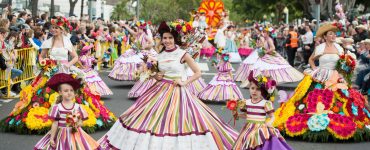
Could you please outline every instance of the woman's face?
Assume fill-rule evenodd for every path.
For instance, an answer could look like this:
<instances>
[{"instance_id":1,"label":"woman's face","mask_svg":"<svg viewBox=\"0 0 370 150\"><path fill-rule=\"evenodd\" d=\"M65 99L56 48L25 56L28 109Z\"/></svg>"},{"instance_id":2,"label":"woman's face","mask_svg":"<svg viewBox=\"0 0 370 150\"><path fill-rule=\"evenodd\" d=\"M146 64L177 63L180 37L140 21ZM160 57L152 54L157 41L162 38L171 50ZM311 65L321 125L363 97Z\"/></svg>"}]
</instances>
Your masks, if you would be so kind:
<instances>
[{"instance_id":1,"label":"woman's face","mask_svg":"<svg viewBox=\"0 0 370 150\"><path fill-rule=\"evenodd\" d=\"M261 91L255 83L251 82L250 83L250 87L249 89L251 98L253 99L257 99L262 97L261 95Z\"/></svg>"},{"instance_id":2,"label":"woman's face","mask_svg":"<svg viewBox=\"0 0 370 150\"><path fill-rule=\"evenodd\" d=\"M74 90L72 86L68 84L61 84L59 88L59 93L62 97L63 100L73 100L74 97L75 99L75 94Z\"/></svg>"},{"instance_id":3,"label":"woman's face","mask_svg":"<svg viewBox=\"0 0 370 150\"><path fill-rule=\"evenodd\" d=\"M327 35L324 35L324 39L328 42L335 42L336 38L336 33L333 31L329 31L325 34Z\"/></svg>"},{"instance_id":4,"label":"woman's face","mask_svg":"<svg viewBox=\"0 0 370 150\"><path fill-rule=\"evenodd\" d=\"M162 41L163 45L167 48L173 48L175 45L175 40L172 34L168 33L164 33L162 39Z\"/></svg>"},{"instance_id":5,"label":"woman's face","mask_svg":"<svg viewBox=\"0 0 370 150\"><path fill-rule=\"evenodd\" d=\"M49 31L53 34L51 35L58 36L56 35L61 35L63 31L62 32L62 28L61 30L60 28L56 26L52 26L51 31Z\"/></svg>"},{"instance_id":6,"label":"woman's face","mask_svg":"<svg viewBox=\"0 0 370 150\"><path fill-rule=\"evenodd\" d=\"M369 50L370 50L370 43L366 43L364 44L366 49Z\"/></svg>"}]
</instances>

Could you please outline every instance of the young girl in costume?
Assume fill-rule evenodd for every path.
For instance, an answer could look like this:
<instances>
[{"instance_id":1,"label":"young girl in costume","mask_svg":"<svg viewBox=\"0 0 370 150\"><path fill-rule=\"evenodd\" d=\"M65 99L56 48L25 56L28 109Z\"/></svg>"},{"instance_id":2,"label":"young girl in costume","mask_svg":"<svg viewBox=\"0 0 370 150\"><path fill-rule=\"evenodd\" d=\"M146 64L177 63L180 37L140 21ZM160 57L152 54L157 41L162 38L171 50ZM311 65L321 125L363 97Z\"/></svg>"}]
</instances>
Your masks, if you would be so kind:
<instances>
[{"instance_id":1,"label":"young girl in costume","mask_svg":"<svg viewBox=\"0 0 370 150\"><path fill-rule=\"evenodd\" d=\"M280 135L279 131L272 126L274 119L274 113L273 103L269 99L273 100L276 87L276 82L260 75L259 75L256 80L253 76L253 72L251 72L248 78L249 82L251 83L249 88L251 97L250 99L244 100L242 102L241 110L245 113L238 115L237 110L233 111L234 116L236 115L240 116L245 117L247 122L234 144L233 149L237 150L246 149L267 149L284 150L288 150L292 149L285 141L283 137ZM267 121L267 115L271 119Z\"/></svg>"},{"instance_id":2,"label":"young girl in costume","mask_svg":"<svg viewBox=\"0 0 370 150\"><path fill-rule=\"evenodd\" d=\"M229 61L229 55L227 54L222 54L222 59L217 68L219 72L218 73L212 80L205 89L198 94L198 98L203 99L201 100L220 101L224 101L232 99L243 99L243 96L240 90L234 82L232 75L232 67Z\"/></svg>"},{"instance_id":3,"label":"young girl in costume","mask_svg":"<svg viewBox=\"0 0 370 150\"><path fill-rule=\"evenodd\" d=\"M81 51L79 61L80 61L82 65L82 69L86 74L85 80L91 91L92 92L97 95L112 95L113 93L110 89L101 78L97 72L93 69L93 63L96 63L96 59L91 54L91 48L94 46L92 45L87 45L83 47Z\"/></svg>"},{"instance_id":4,"label":"young girl in costume","mask_svg":"<svg viewBox=\"0 0 370 150\"><path fill-rule=\"evenodd\" d=\"M53 121L51 129L35 146L34 149L55 149L59 150L64 149L77 150L94 150L99 148L99 144L91 137L81 128L82 120L86 120L88 117L87 112L83 109L81 105L74 102L75 96L75 90L80 89L80 81L72 77L71 75L63 73L54 75L48 82L47 86L56 91L60 94L55 104L50 111L48 117Z\"/></svg>"}]
</instances>

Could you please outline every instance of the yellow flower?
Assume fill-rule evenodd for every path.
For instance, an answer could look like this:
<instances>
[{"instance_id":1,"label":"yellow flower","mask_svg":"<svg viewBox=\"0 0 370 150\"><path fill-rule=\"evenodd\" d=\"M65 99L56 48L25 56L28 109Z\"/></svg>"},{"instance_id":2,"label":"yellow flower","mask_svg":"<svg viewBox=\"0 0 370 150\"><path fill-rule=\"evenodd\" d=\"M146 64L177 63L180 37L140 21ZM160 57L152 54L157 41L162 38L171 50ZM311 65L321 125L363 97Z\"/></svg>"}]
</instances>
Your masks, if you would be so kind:
<instances>
[{"instance_id":1,"label":"yellow flower","mask_svg":"<svg viewBox=\"0 0 370 150\"><path fill-rule=\"evenodd\" d=\"M88 119L83 121L83 126L86 127L92 127L96 125L97 118L96 120L94 112L87 106L82 104L79 106L83 106L81 107L86 111L88 115Z\"/></svg>"},{"instance_id":2,"label":"yellow flower","mask_svg":"<svg viewBox=\"0 0 370 150\"><path fill-rule=\"evenodd\" d=\"M265 77L263 77L262 80L262 82L266 83L267 82L267 78Z\"/></svg>"},{"instance_id":3,"label":"yellow flower","mask_svg":"<svg viewBox=\"0 0 370 150\"><path fill-rule=\"evenodd\" d=\"M58 99L59 94L56 92L55 92L49 96L49 101L50 105L54 105L56 101L57 97Z\"/></svg>"},{"instance_id":4,"label":"yellow flower","mask_svg":"<svg viewBox=\"0 0 370 150\"><path fill-rule=\"evenodd\" d=\"M48 114L49 110L47 108L41 107L34 107L33 109L32 107L27 115L26 121L25 123L27 128L31 130L39 130L48 127L50 127L52 123L52 120L48 119Z\"/></svg>"},{"instance_id":5,"label":"yellow flower","mask_svg":"<svg viewBox=\"0 0 370 150\"><path fill-rule=\"evenodd\" d=\"M186 26L183 26L182 29L183 32L186 32L187 31Z\"/></svg>"}]
</instances>

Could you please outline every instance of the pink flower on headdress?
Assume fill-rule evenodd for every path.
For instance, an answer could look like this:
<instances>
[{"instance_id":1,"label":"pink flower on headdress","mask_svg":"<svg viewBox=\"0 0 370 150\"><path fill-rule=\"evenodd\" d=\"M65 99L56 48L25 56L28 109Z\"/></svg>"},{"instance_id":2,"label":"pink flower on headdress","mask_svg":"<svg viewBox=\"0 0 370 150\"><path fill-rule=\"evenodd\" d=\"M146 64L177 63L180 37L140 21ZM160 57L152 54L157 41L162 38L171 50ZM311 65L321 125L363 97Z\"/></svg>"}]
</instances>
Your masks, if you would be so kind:
<instances>
[{"instance_id":1,"label":"pink flower on headdress","mask_svg":"<svg viewBox=\"0 0 370 150\"><path fill-rule=\"evenodd\" d=\"M182 30L182 26L181 25L177 25L176 27L176 31L180 32Z\"/></svg>"}]
</instances>

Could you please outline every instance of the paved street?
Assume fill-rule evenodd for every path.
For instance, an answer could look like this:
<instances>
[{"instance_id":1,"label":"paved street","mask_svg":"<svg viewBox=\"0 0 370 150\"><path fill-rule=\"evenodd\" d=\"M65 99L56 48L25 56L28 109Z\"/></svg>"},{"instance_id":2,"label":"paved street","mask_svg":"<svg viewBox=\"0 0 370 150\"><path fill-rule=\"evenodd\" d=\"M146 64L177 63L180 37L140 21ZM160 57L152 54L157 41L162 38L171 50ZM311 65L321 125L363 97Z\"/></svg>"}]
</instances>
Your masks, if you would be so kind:
<instances>
[{"instance_id":1,"label":"paved street","mask_svg":"<svg viewBox=\"0 0 370 150\"><path fill-rule=\"evenodd\" d=\"M102 71L100 75L106 83L107 83L114 93L114 96L103 97L103 102L104 100L106 106L117 116L121 114L131 106L135 101L127 98L127 94L131 87L133 86L134 82L122 82L110 80L107 76L108 76L108 71ZM0 150L31 150L38 140L42 139L42 135L19 135L12 133L4 133L0 132ZM370 149L370 142L345 144L335 143L312 143L296 141L288 140L288 144L290 144L294 149L301 150L361 150ZM223 120L228 121L231 119L231 115L229 111L221 109L224 104L207 103L207 105L213 109ZM17 100L16 99L9 101L0 100L0 118L3 118L10 112ZM209 65L208 66L211 71L207 71L202 77L208 82L211 80L216 70ZM107 131L99 131L93 134L91 134L93 138L97 140L104 135ZM291 92L297 84L296 82L291 84L286 84L283 89ZM235 127L238 131L242 128L244 121L239 120ZM244 97L249 97L249 93L246 89L242 89ZM235 71L239 65L234 65Z\"/></svg>"}]
</instances>

